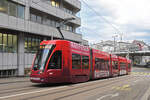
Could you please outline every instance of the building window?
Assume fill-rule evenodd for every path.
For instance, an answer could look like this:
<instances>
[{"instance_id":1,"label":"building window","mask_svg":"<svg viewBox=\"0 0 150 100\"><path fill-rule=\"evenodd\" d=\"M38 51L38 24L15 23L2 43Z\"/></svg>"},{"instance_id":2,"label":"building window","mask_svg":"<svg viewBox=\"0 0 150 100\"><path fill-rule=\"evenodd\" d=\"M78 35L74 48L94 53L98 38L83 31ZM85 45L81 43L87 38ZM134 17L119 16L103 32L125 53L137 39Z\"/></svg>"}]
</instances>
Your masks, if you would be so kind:
<instances>
[{"instance_id":1,"label":"building window","mask_svg":"<svg viewBox=\"0 0 150 100\"><path fill-rule=\"evenodd\" d=\"M7 52L7 34L3 34L3 51L6 52Z\"/></svg>"},{"instance_id":2,"label":"building window","mask_svg":"<svg viewBox=\"0 0 150 100\"><path fill-rule=\"evenodd\" d=\"M59 0L51 0L51 5L54 7L58 7L59 9L60 5L60 4Z\"/></svg>"},{"instance_id":3,"label":"building window","mask_svg":"<svg viewBox=\"0 0 150 100\"><path fill-rule=\"evenodd\" d=\"M53 20L51 20L51 25L54 27L56 27L56 22Z\"/></svg>"},{"instance_id":4,"label":"building window","mask_svg":"<svg viewBox=\"0 0 150 100\"><path fill-rule=\"evenodd\" d=\"M17 36L12 34L0 33L0 52L14 53L18 52L17 51Z\"/></svg>"},{"instance_id":5,"label":"building window","mask_svg":"<svg viewBox=\"0 0 150 100\"><path fill-rule=\"evenodd\" d=\"M38 21L36 19L36 15L34 14L30 14L30 20L34 22Z\"/></svg>"},{"instance_id":6,"label":"building window","mask_svg":"<svg viewBox=\"0 0 150 100\"><path fill-rule=\"evenodd\" d=\"M25 15L25 7L24 7L20 5L18 5L17 9L18 9L17 13L19 18L20 18L24 19Z\"/></svg>"},{"instance_id":7,"label":"building window","mask_svg":"<svg viewBox=\"0 0 150 100\"><path fill-rule=\"evenodd\" d=\"M73 15L74 14L73 10L72 10L69 8L65 6L63 7L65 8L63 8L65 12L66 12Z\"/></svg>"},{"instance_id":8,"label":"building window","mask_svg":"<svg viewBox=\"0 0 150 100\"><path fill-rule=\"evenodd\" d=\"M18 39L17 41L17 35L13 35L13 52L16 53L17 52L18 44L17 46L18 41L17 43Z\"/></svg>"},{"instance_id":9,"label":"building window","mask_svg":"<svg viewBox=\"0 0 150 100\"><path fill-rule=\"evenodd\" d=\"M13 42L13 39L12 34L8 34L8 52L13 52L13 48L12 50L13 47L13 43L12 45Z\"/></svg>"},{"instance_id":10,"label":"building window","mask_svg":"<svg viewBox=\"0 0 150 100\"><path fill-rule=\"evenodd\" d=\"M34 11L31 7L30 13L31 11L30 16L30 20L37 23L43 24L48 26L57 27L61 24L59 23L58 18L56 21L56 18L52 16L47 14L42 14L42 13L40 14L44 16L40 16L34 12L38 12L39 11ZM64 25L60 28L71 32L74 32L72 25L68 24L70 25Z\"/></svg>"},{"instance_id":11,"label":"building window","mask_svg":"<svg viewBox=\"0 0 150 100\"><path fill-rule=\"evenodd\" d=\"M24 19L25 13L25 7L21 5L14 3L10 1L4 0L0 0L0 12L2 12L10 15L11 16L12 16Z\"/></svg>"},{"instance_id":12,"label":"building window","mask_svg":"<svg viewBox=\"0 0 150 100\"><path fill-rule=\"evenodd\" d=\"M42 22L42 17L41 16L37 16L37 22L41 24Z\"/></svg>"},{"instance_id":13,"label":"building window","mask_svg":"<svg viewBox=\"0 0 150 100\"><path fill-rule=\"evenodd\" d=\"M9 2L9 15L12 16L17 17L17 5L15 3Z\"/></svg>"},{"instance_id":14,"label":"building window","mask_svg":"<svg viewBox=\"0 0 150 100\"><path fill-rule=\"evenodd\" d=\"M43 24L45 25L49 25L49 22L48 18L44 17L43 20Z\"/></svg>"},{"instance_id":15,"label":"building window","mask_svg":"<svg viewBox=\"0 0 150 100\"><path fill-rule=\"evenodd\" d=\"M72 69L81 69L81 56L78 54L72 54Z\"/></svg>"},{"instance_id":16,"label":"building window","mask_svg":"<svg viewBox=\"0 0 150 100\"><path fill-rule=\"evenodd\" d=\"M2 33L0 33L0 52L2 52L3 46L2 41L3 41L2 37Z\"/></svg>"},{"instance_id":17,"label":"building window","mask_svg":"<svg viewBox=\"0 0 150 100\"><path fill-rule=\"evenodd\" d=\"M28 50L28 39L29 38L25 37L25 45L24 43L25 52L29 51Z\"/></svg>"},{"instance_id":18,"label":"building window","mask_svg":"<svg viewBox=\"0 0 150 100\"><path fill-rule=\"evenodd\" d=\"M36 36L37 37L31 36L26 36L25 39L25 43L24 47L25 49L25 53L33 53L37 52L39 46L41 41L42 41L42 38L40 38Z\"/></svg>"},{"instance_id":19,"label":"building window","mask_svg":"<svg viewBox=\"0 0 150 100\"><path fill-rule=\"evenodd\" d=\"M7 15L8 11L8 1L6 0L0 0L0 12L6 13Z\"/></svg>"}]
</instances>

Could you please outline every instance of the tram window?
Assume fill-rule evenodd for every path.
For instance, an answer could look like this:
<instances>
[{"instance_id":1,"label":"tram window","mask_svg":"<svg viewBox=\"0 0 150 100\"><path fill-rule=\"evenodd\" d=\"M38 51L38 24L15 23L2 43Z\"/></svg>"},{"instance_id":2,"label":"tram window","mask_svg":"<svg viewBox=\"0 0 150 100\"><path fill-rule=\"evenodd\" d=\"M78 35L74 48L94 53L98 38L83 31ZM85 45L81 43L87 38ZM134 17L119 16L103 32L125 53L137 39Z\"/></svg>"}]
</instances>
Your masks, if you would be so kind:
<instances>
[{"instance_id":1,"label":"tram window","mask_svg":"<svg viewBox=\"0 0 150 100\"><path fill-rule=\"evenodd\" d=\"M82 69L88 69L89 67L89 56L82 56Z\"/></svg>"},{"instance_id":2,"label":"tram window","mask_svg":"<svg viewBox=\"0 0 150 100\"><path fill-rule=\"evenodd\" d=\"M121 62L120 64L120 68L125 69L126 67L126 63Z\"/></svg>"},{"instance_id":3,"label":"tram window","mask_svg":"<svg viewBox=\"0 0 150 100\"><path fill-rule=\"evenodd\" d=\"M108 63L106 62L109 62L103 59L95 58L95 69L100 70L106 70L106 67L108 67Z\"/></svg>"},{"instance_id":4,"label":"tram window","mask_svg":"<svg viewBox=\"0 0 150 100\"><path fill-rule=\"evenodd\" d=\"M72 54L72 69L81 69L81 56L78 54Z\"/></svg>"},{"instance_id":5,"label":"tram window","mask_svg":"<svg viewBox=\"0 0 150 100\"><path fill-rule=\"evenodd\" d=\"M128 64L128 68L131 68L131 64Z\"/></svg>"},{"instance_id":6,"label":"tram window","mask_svg":"<svg viewBox=\"0 0 150 100\"><path fill-rule=\"evenodd\" d=\"M113 61L112 64L112 65L114 69L118 69L118 62L117 61Z\"/></svg>"},{"instance_id":7,"label":"tram window","mask_svg":"<svg viewBox=\"0 0 150 100\"><path fill-rule=\"evenodd\" d=\"M61 51L58 51L54 52L54 54L52 56L48 65L48 69L61 69L62 63L62 52Z\"/></svg>"}]
</instances>

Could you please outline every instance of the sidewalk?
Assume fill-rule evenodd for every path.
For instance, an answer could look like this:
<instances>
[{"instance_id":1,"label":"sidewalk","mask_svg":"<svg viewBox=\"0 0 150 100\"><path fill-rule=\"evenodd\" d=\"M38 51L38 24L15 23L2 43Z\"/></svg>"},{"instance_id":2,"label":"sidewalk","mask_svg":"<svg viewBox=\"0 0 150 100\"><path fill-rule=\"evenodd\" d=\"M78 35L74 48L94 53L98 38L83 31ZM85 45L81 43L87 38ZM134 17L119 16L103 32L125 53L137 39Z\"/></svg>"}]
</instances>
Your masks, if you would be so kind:
<instances>
[{"instance_id":1,"label":"sidewalk","mask_svg":"<svg viewBox=\"0 0 150 100\"><path fill-rule=\"evenodd\" d=\"M26 82L30 81L30 77L10 77L8 78L0 78L0 84L6 84L13 83L22 82Z\"/></svg>"}]
</instances>

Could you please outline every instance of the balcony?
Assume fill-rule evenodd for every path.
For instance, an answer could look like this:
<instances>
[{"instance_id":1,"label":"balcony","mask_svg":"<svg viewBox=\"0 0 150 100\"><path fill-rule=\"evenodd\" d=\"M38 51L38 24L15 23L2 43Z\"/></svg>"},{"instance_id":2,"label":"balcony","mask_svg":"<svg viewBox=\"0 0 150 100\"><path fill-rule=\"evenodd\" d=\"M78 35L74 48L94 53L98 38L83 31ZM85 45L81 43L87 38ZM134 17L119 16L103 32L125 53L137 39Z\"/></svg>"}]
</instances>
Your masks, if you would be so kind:
<instances>
[{"instance_id":1,"label":"balcony","mask_svg":"<svg viewBox=\"0 0 150 100\"><path fill-rule=\"evenodd\" d=\"M81 19L78 17L74 15L70 14L66 12L62 9L61 8L53 7L49 4L42 2L34 3L36 2L31 2L31 5L30 6L35 9L39 9L38 10L46 13L52 15L61 19L70 18L70 17L74 17L76 19L73 21L71 21L72 23L78 26L82 25L81 24Z\"/></svg>"},{"instance_id":2,"label":"balcony","mask_svg":"<svg viewBox=\"0 0 150 100\"><path fill-rule=\"evenodd\" d=\"M16 30L25 32L30 33L37 34L45 36L53 36L59 38L61 38L61 36L57 29L54 27L44 25L33 22L28 20L17 18L12 16L8 16L7 14L0 13L0 21L1 19L0 28L1 28ZM82 42L82 35L80 34L78 34L71 32L63 30L62 31L63 33L65 38L71 40L75 41Z\"/></svg>"},{"instance_id":3,"label":"balcony","mask_svg":"<svg viewBox=\"0 0 150 100\"><path fill-rule=\"evenodd\" d=\"M78 0L63 0L66 2L70 4L76 8L78 8L80 11L81 7L81 2Z\"/></svg>"}]
</instances>

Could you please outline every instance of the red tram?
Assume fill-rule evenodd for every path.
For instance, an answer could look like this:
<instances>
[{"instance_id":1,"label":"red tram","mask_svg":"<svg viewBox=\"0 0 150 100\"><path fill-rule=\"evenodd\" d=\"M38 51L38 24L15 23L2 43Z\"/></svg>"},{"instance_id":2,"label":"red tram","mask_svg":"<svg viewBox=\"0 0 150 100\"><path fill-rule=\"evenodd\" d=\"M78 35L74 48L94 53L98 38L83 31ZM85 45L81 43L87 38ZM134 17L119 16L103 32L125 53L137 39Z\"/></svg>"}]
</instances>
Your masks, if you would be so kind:
<instances>
[{"instance_id":1,"label":"red tram","mask_svg":"<svg viewBox=\"0 0 150 100\"><path fill-rule=\"evenodd\" d=\"M95 79L105 77L115 76L117 75L128 74L131 70L131 61L125 58L116 56L117 55L111 55L105 52L104 52L97 50L88 48L90 47L85 46L72 42L64 40L53 40L51 41L43 41L40 45L40 47L36 55L32 65L30 79L32 82L39 83L53 83L70 82L74 83L87 81L91 79ZM123 72L126 71L126 73Z\"/></svg>"}]
</instances>

